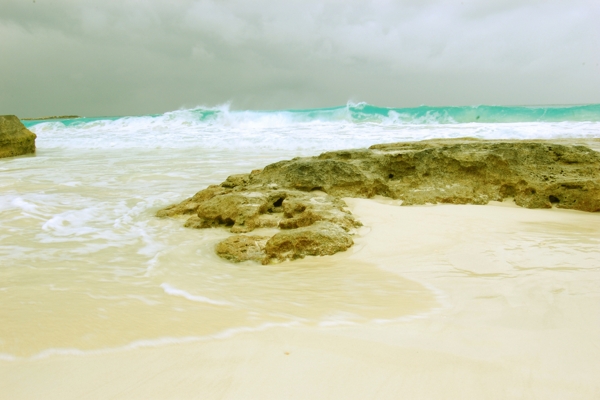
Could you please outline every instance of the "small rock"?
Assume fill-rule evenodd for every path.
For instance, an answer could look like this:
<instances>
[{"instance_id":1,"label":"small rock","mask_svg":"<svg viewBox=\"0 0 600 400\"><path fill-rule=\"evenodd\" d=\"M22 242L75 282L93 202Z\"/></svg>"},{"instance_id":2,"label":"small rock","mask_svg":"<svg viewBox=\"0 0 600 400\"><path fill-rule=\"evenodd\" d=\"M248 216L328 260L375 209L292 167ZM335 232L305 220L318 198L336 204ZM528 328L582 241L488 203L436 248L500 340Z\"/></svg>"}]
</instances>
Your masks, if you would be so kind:
<instances>
[{"instance_id":1,"label":"small rock","mask_svg":"<svg viewBox=\"0 0 600 400\"><path fill-rule=\"evenodd\" d=\"M221 257L234 262L241 262L251 260L261 262L263 262L265 255L264 249L269 237L259 236L234 235L218 243L215 249L217 254Z\"/></svg>"},{"instance_id":2,"label":"small rock","mask_svg":"<svg viewBox=\"0 0 600 400\"><path fill-rule=\"evenodd\" d=\"M263 261L263 264L267 264L272 260L282 261L303 258L308 255L331 255L346 250L353 245L353 241L350 235L345 230L330 222L317 222L311 226L279 232L267 241L265 248L266 257Z\"/></svg>"}]
</instances>

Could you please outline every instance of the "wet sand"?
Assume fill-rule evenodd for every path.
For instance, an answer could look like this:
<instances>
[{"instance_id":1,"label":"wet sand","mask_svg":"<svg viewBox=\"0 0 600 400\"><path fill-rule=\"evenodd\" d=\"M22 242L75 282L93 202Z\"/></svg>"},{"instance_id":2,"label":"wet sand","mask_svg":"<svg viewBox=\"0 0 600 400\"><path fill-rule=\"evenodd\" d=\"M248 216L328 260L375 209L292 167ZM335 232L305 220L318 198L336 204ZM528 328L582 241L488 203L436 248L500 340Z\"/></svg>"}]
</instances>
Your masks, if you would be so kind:
<instances>
[{"instance_id":1,"label":"wet sand","mask_svg":"<svg viewBox=\"0 0 600 400\"><path fill-rule=\"evenodd\" d=\"M346 199L353 213L364 223L352 249L329 259L336 263L373 265L414 285L414 300L398 300L401 319L346 326L325 326L273 328L199 342L77 355L55 355L35 359L0 360L0 397L10 399L109 399L185 399L189 398L220 399L292 398L309 399L355 398L396 399L600 399L600 214L561 210L534 210L519 208L510 203L494 203L487 206L451 205L400 207L391 200ZM307 261L318 265L319 258ZM419 304L412 308L406 302Z\"/></svg>"}]
</instances>

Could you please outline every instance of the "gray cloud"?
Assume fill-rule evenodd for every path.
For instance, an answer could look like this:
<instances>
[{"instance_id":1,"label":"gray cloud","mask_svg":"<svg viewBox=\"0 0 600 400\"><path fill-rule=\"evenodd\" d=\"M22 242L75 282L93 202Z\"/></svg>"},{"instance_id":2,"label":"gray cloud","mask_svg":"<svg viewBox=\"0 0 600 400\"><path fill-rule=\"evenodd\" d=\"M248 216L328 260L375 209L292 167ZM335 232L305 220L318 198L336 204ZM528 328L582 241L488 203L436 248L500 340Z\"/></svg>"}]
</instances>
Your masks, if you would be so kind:
<instances>
[{"instance_id":1,"label":"gray cloud","mask_svg":"<svg viewBox=\"0 0 600 400\"><path fill-rule=\"evenodd\" d=\"M0 5L0 113L15 113L22 116L54 114L113 115L161 112L185 106L210 105L232 101L235 108L281 108L341 105L350 99L391 106L482 104L546 104L600 102L600 4L590 1L487 0L483 1L404 0L400 1L276 1L208 0L85 1L66 0L4 0Z\"/></svg>"}]
</instances>

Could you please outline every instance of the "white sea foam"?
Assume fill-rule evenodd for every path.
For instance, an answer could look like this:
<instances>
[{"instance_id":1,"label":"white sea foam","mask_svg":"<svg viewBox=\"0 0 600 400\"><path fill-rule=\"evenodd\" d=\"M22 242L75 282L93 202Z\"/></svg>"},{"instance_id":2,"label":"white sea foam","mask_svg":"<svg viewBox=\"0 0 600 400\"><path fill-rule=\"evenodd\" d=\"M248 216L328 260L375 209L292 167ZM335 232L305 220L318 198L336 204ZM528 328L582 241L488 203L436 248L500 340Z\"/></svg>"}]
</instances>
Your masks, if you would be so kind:
<instances>
[{"instance_id":1,"label":"white sea foam","mask_svg":"<svg viewBox=\"0 0 600 400\"><path fill-rule=\"evenodd\" d=\"M162 283L160 286L166 293L170 295L182 297L192 301L210 304L215 305L224 306L231 305L231 303L223 301L215 300L209 298L204 296L194 295L189 293L185 291L174 287L166 283Z\"/></svg>"},{"instance_id":2,"label":"white sea foam","mask_svg":"<svg viewBox=\"0 0 600 400\"><path fill-rule=\"evenodd\" d=\"M0 360L7 361L16 361L24 359L35 360L43 359L54 356L68 355L75 356L80 356L104 354L134 350L144 348L151 348L199 342L210 340L216 340L229 338L242 333L258 332L274 328L282 328L298 326L299 322L287 322L285 323L267 323L261 324L255 327L236 327L224 330L213 335L199 336L169 337L164 337L153 339L134 341L123 346L104 348L89 350L83 350L75 348L55 348L47 349L30 357L19 357L8 354L0 354Z\"/></svg>"},{"instance_id":3,"label":"white sea foam","mask_svg":"<svg viewBox=\"0 0 600 400\"><path fill-rule=\"evenodd\" d=\"M24 200L20 197L16 197L9 203L13 206L21 209L26 212L30 213L34 213L38 210L37 209L36 205L28 202Z\"/></svg>"},{"instance_id":4,"label":"white sea foam","mask_svg":"<svg viewBox=\"0 0 600 400\"><path fill-rule=\"evenodd\" d=\"M301 112L287 111L231 111L228 106L174 111L154 116L124 117L116 119L83 120L79 122L42 122L30 128L38 135L39 148L112 149L119 148L197 148L218 150L229 149L251 149L301 151L317 151L370 146L376 143L419 140L437 138L454 138L467 136L485 139L523 139L569 137L591 137L600 134L600 122L594 121L483 123L453 123L453 118L444 111L431 110L417 116L392 110L374 120L356 121L351 117L349 108L358 106L351 104L345 108ZM440 125L440 119L449 122Z\"/></svg>"}]
</instances>

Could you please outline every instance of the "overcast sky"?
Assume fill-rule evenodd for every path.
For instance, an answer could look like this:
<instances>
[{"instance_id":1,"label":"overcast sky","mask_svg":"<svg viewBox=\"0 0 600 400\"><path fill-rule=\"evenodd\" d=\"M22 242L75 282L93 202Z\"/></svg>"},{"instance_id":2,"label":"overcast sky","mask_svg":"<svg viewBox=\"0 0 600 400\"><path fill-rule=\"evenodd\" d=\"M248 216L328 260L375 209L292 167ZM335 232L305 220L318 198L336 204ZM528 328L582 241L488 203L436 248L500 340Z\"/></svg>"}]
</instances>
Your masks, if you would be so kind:
<instances>
[{"instance_id":1,"label":"overcast sky","mask_svg":"<svg viewBox=\"0 0 600 400\"><path fill-rule=\"evenodd\" d=\"M323 0L0 0L0 114L14 113L22 117L62 114L97 115L128 115L165 112L174 109L231 102L234 109L302 108L341 105L351 100L386 106L505 104L559 104L600 103L600 1L596 0L463 0L331 1Z\"/></svg>"}]
</instances>

